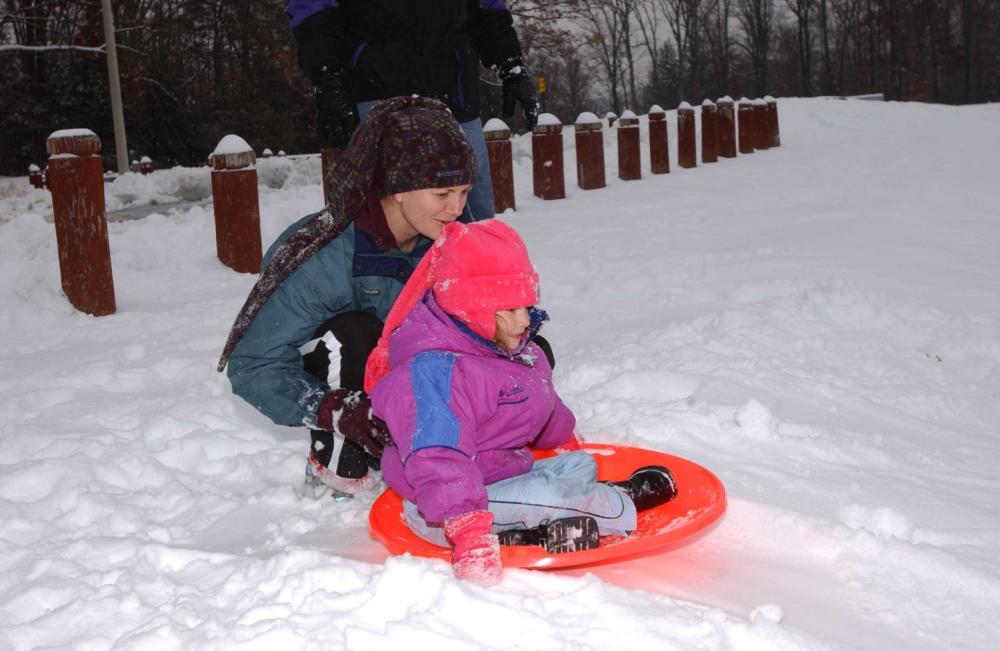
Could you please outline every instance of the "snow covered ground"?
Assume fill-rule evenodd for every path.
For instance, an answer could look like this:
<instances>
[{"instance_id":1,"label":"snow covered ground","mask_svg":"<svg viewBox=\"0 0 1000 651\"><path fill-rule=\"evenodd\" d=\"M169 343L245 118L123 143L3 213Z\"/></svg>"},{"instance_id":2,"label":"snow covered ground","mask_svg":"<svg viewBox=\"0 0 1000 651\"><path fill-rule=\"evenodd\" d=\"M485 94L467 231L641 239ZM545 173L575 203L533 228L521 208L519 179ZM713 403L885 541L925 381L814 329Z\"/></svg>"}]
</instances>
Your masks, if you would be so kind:
<instances>
[{"instance_id":1,"label":"snow covered ground","mask_svg":"<svg viewBox=\"0 0 1000 651\"><path fill-rule=\"evenodd\" d=\"M236 398L214 367L229 328L255 277L230 272L216 260L211 206L196 206L109 225L118 314L97 319L75 312L62 295L48 192L29 189L25 178L0 182L0 650L51 648L650 649L992 649L1000 638L1000 224L996 155L1000 148L1000 105L954 107L914 104L780 99L782 148L627 183L615 179L615 143L606 130L609 188L586 192L576 189L571 131L566 134L568 199L546 203L531 196L528 138L515 141L518 212L504 215L524 235L539 270L557 359L556 380L586 439L641 445L691 458L714 471L728 487L729 513L706 536L669 553L598 568L548 573L514 570L492 591L454 581L447 564L387 555L367 534L366 515L375 492L346 503L297 499L307 447L305 431L278 427ZM318 161L261 160L262 239L268 243L290 222L321 205ZM206 168L123 176L108 188L110 209L208 197Z\"/></svg>"}]
</instances>

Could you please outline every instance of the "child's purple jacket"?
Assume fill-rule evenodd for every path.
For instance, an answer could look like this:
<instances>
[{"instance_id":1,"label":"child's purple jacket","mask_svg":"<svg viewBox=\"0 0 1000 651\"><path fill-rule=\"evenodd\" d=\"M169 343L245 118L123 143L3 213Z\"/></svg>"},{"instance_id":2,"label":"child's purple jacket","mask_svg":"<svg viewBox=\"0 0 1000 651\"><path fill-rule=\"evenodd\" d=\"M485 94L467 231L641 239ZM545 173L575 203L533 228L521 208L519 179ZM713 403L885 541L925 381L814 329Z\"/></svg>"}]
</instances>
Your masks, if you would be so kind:
<instances>
[{"instance_id":1,"label":"child's purple jacket","mask_svg":"<svg viewBox=\"0 0 1000 651\"><path fill-rule=\"evenodd\" d=\"M396 445L385 449L380 463L385 481L405 498L415 503L426 520L435 524L469 511L488 508L485 485L527 472L534 462L527 446L550 449L570 440L576 420L552 387L551 368L543 351L531 342L510 356L494 344L471 332L442 311L428 290L389 340L389 373L378 383L371 396L374 414L385 421Z\"/></svg>"}]
</instances>

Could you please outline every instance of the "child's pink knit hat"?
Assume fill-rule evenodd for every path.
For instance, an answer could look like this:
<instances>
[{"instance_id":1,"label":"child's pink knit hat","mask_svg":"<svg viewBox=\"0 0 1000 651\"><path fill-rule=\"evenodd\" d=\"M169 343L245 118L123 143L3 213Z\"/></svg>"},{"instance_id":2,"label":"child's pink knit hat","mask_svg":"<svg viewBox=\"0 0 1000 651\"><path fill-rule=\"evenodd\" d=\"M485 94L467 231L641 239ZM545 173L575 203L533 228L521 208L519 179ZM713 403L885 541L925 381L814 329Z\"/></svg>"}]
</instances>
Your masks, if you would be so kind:
<instances>
[{"instance_id":1,"label":"child's pink knit hat","mask_svg":"<svg viewBox=\"0 0 1000 651\"><path fill-rule=\"evenodd\" d=\"M379 343L370 356L366 365L365 390L369 392L388 371L388 337L401 323L427 289L432 288L437 302L443 310L468 326L472 331L489 340L494 338L496 330L495 312L534 305L538 299L538 276L531 263L524 243L512 228L497 218L465 225L456 221L446 225L438 239L421 261L388 314Z\"/></svg>"}]
</instances>

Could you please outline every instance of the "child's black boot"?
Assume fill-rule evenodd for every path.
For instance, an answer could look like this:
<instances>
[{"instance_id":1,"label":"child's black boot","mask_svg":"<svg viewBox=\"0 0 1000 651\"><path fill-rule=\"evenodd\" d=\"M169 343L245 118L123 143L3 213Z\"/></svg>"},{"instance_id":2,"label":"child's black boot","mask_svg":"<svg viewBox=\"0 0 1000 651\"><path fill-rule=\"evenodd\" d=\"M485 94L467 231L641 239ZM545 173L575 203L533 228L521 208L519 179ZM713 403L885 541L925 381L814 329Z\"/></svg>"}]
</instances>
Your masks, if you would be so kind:
<instances>
[{"instance_id":1,"label":"child's black boot","mask_svg":"<svg viewBox=\"0 0 1000 651\"><path fill-rule=\"evenodd\" d=\"M599 546L599 531L597 521L591 516L576 516L556 520L530 529L522 529L503 531L498 534L501 546L541 546L550 554L556 554L593 549Z\"/></svg>"},{"instance_id":2,"label":"child's black boot","mask_svg":"<svg viewBox=\"0 0 1000 651\"><path fill-rule=\"evenodd\" d=\"M676 497L677 489L673 477L666 467L655 465L641 467L634 471L628 479L615 482L607 481L601 482L623 489L635 503L637 511L648 509L664 503Z\"/></svg>"}]
</instances>

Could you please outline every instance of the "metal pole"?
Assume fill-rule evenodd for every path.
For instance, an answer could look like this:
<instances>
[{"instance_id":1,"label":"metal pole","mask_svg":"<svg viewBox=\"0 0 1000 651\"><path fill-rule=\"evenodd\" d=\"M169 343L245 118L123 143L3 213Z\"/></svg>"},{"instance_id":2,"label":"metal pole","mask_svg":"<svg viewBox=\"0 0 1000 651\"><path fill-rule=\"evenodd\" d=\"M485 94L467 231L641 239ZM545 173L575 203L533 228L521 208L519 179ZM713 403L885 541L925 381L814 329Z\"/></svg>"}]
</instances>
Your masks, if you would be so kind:
<instances>
[{"instance_id":1,"label":"metal pole","mask_svg":"<svg viewBox=\"0 0 1000 651\"><path fill-rule=\"evenodd\" d=\"M113 16L110 0L102 0L103 25L105 34L105 42L113 118L117 165L119 174L123 174L129 171L128 153L127 148L117 57Z\"/></svg>"}]
</instances>

